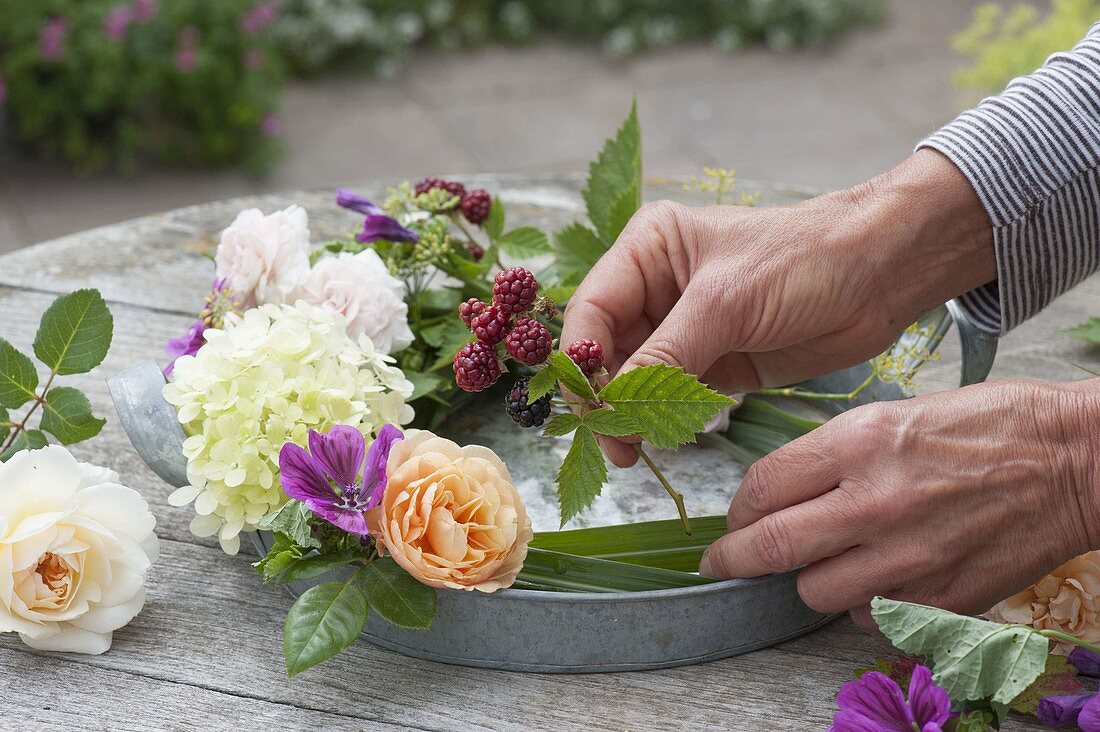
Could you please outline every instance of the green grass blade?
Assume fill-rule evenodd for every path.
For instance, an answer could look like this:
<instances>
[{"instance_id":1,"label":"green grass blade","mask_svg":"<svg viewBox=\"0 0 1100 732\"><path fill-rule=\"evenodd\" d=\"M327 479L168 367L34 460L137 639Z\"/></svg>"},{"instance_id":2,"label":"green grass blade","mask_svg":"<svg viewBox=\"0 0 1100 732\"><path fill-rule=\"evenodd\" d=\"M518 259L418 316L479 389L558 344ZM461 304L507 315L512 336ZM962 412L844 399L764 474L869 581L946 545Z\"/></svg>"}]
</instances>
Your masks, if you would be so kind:
<instances>
[{"instance_id":1,"label":"green grass blade","mask_svg":"<svg viewBox=\"0 0 1100 732\"><path fill-rule=\"evenodd\" d=\"M656 568L560 553L531 547L517 581L526 584L561 590L587 592L627 592L679 588L709 584L712 580L685 572Z\"/></svg>"},{"instance_id":2,"label":"green grass blade","mask_svg":"<svg viewBox=\"0 0 1100 732\"><path fill-rule=\"evenodd\" d=\"M704 549L727 532L725 516L709 516L692 519L693 534L689 536L684 533L679 520L664 520L562 531L537 533L531 547L560 553L685 572L695 572Z\"/></svg>"}]
</instances>

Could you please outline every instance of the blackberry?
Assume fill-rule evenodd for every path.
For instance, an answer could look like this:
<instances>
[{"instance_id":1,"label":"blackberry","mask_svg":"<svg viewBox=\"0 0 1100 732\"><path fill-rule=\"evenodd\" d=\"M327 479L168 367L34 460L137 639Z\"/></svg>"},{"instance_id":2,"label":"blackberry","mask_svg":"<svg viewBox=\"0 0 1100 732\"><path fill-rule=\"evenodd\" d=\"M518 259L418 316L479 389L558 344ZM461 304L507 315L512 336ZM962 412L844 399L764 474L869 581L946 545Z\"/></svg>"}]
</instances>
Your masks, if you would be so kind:
<instances>
[{"instance_id":1,"label":"blackberry","mask_svg":"<svg viewBox=\"0 0 1100 732\"><path fill-rule=\"evenodd\" d=\"M463 184L458 182L446 181L436 177L426 177L417 182L414 189L415 195L421 195L437 188L445 190L454 196L463 196L466 192Z\"/></svg>"},{"instance_id":2,"label":"blackberry","mask_svg":"<svg viewBox=\"0 0 1100 732\"><path fill-rule=\"evenodd\" d=\"M475 262L480 262L484 256L485 252L484 248L478 244L471 241L466 247L469 257Z\"/></svg>"},{"instance_id":3,"label":"blackberry","mask_svg":"<svg viewBox=\"0 0 1100 732\"><path fill-rule=\"evenodd\" d=\"M492 202L490 194L482 189L474 189L465 192L462 196L460 204L460 209L464 217L472 224L479 225L488 218Z\"/></svg>"},{"instance_id":4,"label":"blackberry","mask_svg":"<svg viewBox=\"0 0 1100 732\"><path fill-rule=\"evenodd\" d=\"M590 339L581 339L570 344L566 350L567 354L586 376L591 376L599 371L604 366L604 356L601 344Z\"/></svg>"},{"instance_id":5,"label":"blackberry","mask_svg":"<svg viewBox=\"0 0 1100 732\"><path fill-rule=\"evenodd\" d=\"M460 318L465 325L470 326L473 318L482 312L487 306L477 298L471 298L458 306L458 311Z\"/></svg>"},{"instance_id":6,"label":"blackberry","mask_svg":"<svg viewBox=\"0 0 1100 732\"><path fill-rule=\"evenodd\" d=\"M552 349L553 337L546 326L534 318L525 317L519 319L505 337L505 345L509 353L517 360L529 366L535 366L544 362L549 356Z\"/></svg>"},{"instance_id":7,"label":"blackberry","mask_svg":"<svg viewBox=\"0 0 1100 732\"><path fill-rule=\"evenodd\" d=\"M472 342L464 345L454 356L453 363L456 384L462 389L469 392L479 392L493 385L499 378L501 374L500 364L492 347L480 342Z\"/></svg>"},{"instance_id":8,"label":"blackberry","mask_svg":"<svg viewBox=\"0 0 1100 732\"><path fill-rule=\"evenodd\" d=\"M504 308L494 305L485 308L471 318L470 328L479 341L489 346L493 346L501 341L507 332L512 315Z\"/></svg>"},{"instance_id":9,"label":"blackberry","mask_svg":"<svg viewBox=\"0 0 1100 732\"><path fill-rule=\"evenodd\" d=\"M551 413L551 397L549 393L529 404L528 399L529 394L528 390L530 379L525 377L519 380L508 393L505 401L506 411L513 421L524 428L537 427L542 425Z\"/></svg>"},{"instance_id":10,"label":"blackberry","mask_svg":"<svg viewBox=\"0 0 1100 732\"><path fill-rule=\"evenodd\" d=\"M494 279L493 290L493 303L513 313L519 313L528 310L532 305L537 297L538 285L536 278L531 272L521 266L498 272Z\"/></svg>"}]
</instances>

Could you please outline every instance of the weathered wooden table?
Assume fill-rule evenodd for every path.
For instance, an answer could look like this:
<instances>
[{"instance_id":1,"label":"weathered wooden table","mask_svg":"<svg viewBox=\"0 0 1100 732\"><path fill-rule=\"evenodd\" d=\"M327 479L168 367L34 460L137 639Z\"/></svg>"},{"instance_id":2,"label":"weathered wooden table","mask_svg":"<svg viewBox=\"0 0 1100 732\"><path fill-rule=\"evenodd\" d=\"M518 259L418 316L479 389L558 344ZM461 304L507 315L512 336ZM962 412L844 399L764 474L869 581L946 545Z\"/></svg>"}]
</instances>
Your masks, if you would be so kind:
<instances>
[{"instance_id":1,"label":"weathered wooden table","mask_svg":"<svg viewBox=\"0 0 1100 732\"><path fill-rule=\"evenodd\" d=\"M281 652L282 621L292 599L280 588L263 586L243 556L226 557L211 540L193 538L188 529L192 508L171 508L165 500L170 490L143 465L118 425L104 381L107 376L139 361L163 357L163 344L190 324L211 279L210 255L220 232L242 207L257 206L268 212L296 202L308 208L315 240L348 231L356 221L333 205L331 192L316 191L219 202L85 232L0 257L0 335L28 350L40 315L56 294L88 286L100 288L115 315L115 341L105 364L93 374L72 378L109 422L99 438L73 448L78 458L117 469L125 483L145 494L157 518L162 553L151 574L147 605L131 625L116 633L112 650L101 656L59 655L32 651L13 636L0 637L0 730L382 729L664 729L819 730L829 726L837 687L857 669L893 652L886 642L857 629L845 617L817 632L767 650L699 666L661 671L579 676L519 674L454 667L413 660L360 643L331 662L288 681ZM993 377L1065 380L1083 376L1070 362L1100 365L1100 353L1059 333L1100 310L1100 278L1093 278L1005 339ZM478 181L504 198L512 226L520 222L556 228L580 212L579 179L499 177ZM924 388L950 388L958 375L957 348L952 336L945 347L944 359L922 375ZM692 513L723 511L733 481L708 501L724 505L690 505ZM685 196L669 182L651 181L646 197ZM1011 718L1005 729L1041 729L1025 719ZM376 185L364 191L380 198L385 188Z\"/></svg>"}]
</instances>

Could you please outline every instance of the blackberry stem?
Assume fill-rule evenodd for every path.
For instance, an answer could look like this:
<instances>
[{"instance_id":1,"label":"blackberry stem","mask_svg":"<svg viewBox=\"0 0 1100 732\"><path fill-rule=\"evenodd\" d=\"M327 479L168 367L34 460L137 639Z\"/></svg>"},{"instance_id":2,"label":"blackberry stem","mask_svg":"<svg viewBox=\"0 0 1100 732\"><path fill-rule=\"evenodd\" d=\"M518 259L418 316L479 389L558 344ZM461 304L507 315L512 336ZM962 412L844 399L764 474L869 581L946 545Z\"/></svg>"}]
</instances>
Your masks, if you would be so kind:
<instances>
[{"instance_id":1,"label":"blackberry stem","mask_svg":"<svg viewBox=\"0 0 1100 732\"><path fill-rule=\"evenodd\" d=\"M670 484L657 466L640 445L635 445L636 449L639 455L654 474L662 486L672 498L676 505L685 534L690 536L693 532L684 502L683 495L676 491Z\"/></svg>"}]
</instances>

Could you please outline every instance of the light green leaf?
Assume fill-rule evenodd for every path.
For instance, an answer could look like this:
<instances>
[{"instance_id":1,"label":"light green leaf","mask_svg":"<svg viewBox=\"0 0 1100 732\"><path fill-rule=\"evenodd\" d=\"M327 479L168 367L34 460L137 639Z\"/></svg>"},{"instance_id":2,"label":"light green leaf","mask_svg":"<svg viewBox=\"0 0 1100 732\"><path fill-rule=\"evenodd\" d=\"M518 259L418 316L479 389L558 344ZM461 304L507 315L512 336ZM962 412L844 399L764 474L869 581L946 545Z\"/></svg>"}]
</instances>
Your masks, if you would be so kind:
<instances>
[{"instance_id":1,"label":"light green leaf","mask_svg":"<svg viewBox=\"0 0 1100 732\"><path fill-rule=\"evenodd\" d=\"M39 360L61 375L87 372L99 365L106 355L112 342L113 318L98 290L86 289L59 296L43 315L34 343L34 351Z\"/></svg>"},{"instance_id":2,"label":"light green leaf","mask_svg":"<svg viewBox=\"0 0 1100 732\"><path fill-rule=\"evenodd\" d=\"M387 621L402 628L415 629L426 629L430 627L436 613L436 590L416 580L390 558L380 558L363 567L356 577L366 595L370 608Z\"/></svg>"},{"instance_id":3,"label":"light green leaf","mask_svg":"<svg viewBox=\"0 0 1100 732\"><path fill-rule=\"evenodd\" d=\"M609 409L598 409L584 414L583 423L596 433L616 437L638 434L641 430L640 426L635 419L627 414Z\"/></svg>"},{"instance_id":4,"label":"light green leaf","mask_svg":"<svg viewBox=\"0 0 1100 732\"><path fill-rule=\"evenodd\" d=\"M106 420L93 416L89 401L83 393L73 387L54 387L47 392L43 407L43 411L40 428L53 435L63 444L68 445L92 438L100 432Z\"/></svg>"},{"instance_id":5,"label":"light green leaf","mask_svg":"<svg viewBox=\"0 0 1100 732\"><path fill-rule=\"evenodd\" d=\"M1049 641L1029 626L1007 625L955 614L931 607L876 597L872 602L872 616L882 632L896 647L907 653L932 658L933 679L956 701L991 698L994 702L1008 704L1032 684L1045 670Z\"/></svg>"},{"instance_id":6,"label":"light green leaf","mask_svg":"<svg viewBox=\"0 0 1100 732\"><path fill-rule=\"evenodd\" d=\"M546 426L543 432L543 436L563 436L568 434L576 429L581 425L581 418L572 413L563 413L554 416Z\"/></svg>"},{"instance_id":7,"label":"light green leaf","mask_svg":"<svg viewBox=\"0 0 1100 732\"><path fill-rule=\"evenodd\" d=\"M562 526L575 516L590 506L593 501L601 492L607 477L606 464L602 453L591 429L581 424L576 430L572 444L560 468L556 478Z\"/></svg>"},{"instance_id":8,"label":"light green leaf","mask_svg":"<svg viewBox=\"0 0 1100 732\"><path fill-rule=\"evenodd\" d=\"M577 285L561 285L545 288L540 288L540 292L543 296L552 300L560 307L564 305L575 293Z\"/></svg>"},{"instance_id":9,"label":"light green leaf","mask_svg":"<svg viewBox=\"0 0 1100 732\"><path fill-rule=\"evenodd\" d=\"M10 416L7 410L2 406L0 406L0 444L4 443L10 435L11 430L14 425L10 422Z\"/></svg>"},{"instance_id":10,"label":"light green leaf","mask_svg":"<svg viewBox=\"0 0 1100 732\"><path fill-rule=\"evenodd\" d=\"M587 186L582 193L587 206L589 217L605 245L610 247L618 233L612 220L618 220L624 211L632 205L631 213L639 207L642 181L641 135L637 115L636 101L632 105L630 112L614 138L606 142L597 159L590 164ZM619 202L625 191L632 191L632 199ZM615 216L611 215L614 208L617 212Z\"/></svg>"},{"instance_id":11,"label":"light green leaf","mask_svg":"<svg viewBox=\"0 0 1100 732\"><path fill-rule=\"evenodd\" d=\"M538 399L553 391L556 386L557 380L556 375L553 368L545 367L537 372L531 379L528 386L528 399L529 403Z\"/></svg>"},{"instance_id":12,"label":"light green leaf","mask_svg":"<svg viewBox=\"0 0 1100 732\"><path fill-rule=\"evenodd\" d=\"M613 243L619 236L629 221L639 208L640 198L637 187L633 186L621 192L610 207L607 227L605 235L609 243Z\"/></svg>"},{"instance_id":13,"label":"light green leaf","mask_svg":"<svg viewBox=\"0 0 1100 732\"><path fill-rule=\"evenodd\" d=\"M444 287L425 290L419 297L420 306L425 309L429 309L447 311L453 311L464 299L464 291L459 288Z\"/></svg>"},{"instance_id":14,"label":"light green leaf","mask_svg":"<svg viewBox=\"0 0 1100 732\"><path fill-rule=\"evenodd\" d=\"M413 385L413 391L407 401L412 401L429 394L433 393L445 384L448 381L442 376L437 374L425 372L406 371L405 376Z\"/></svg>"},{"instance_id":15,"label":"light green leaf","mask_svg":"<svg viewBox=\"0 0 1100 732\"><path fill-rule=\"evenodd\" d=\"M600 391L599 398L610 404L618 411L634 418L640 428L638 435L658 448L671 449L683 444L695 442L695 434L703 430L707 422L723 408L735 404L733 400L710 389L682 369L661 364L655 364L634 369L617 377Z\"/></svg>"},{"instance_id":16,"label":"light green leaf","mask_svg":"<svg viewBox=\"0 0 1100 732\"><path fill-rule=\"evenodd\" d=\"M1014 698L1010 706L1012 710L1025 714L1035 715L1040 700L1045 697L1080 693L1085 689L1077 677L1077 669L1069 663L1066 656L1048 654L1044 671L1024 692Z\"/></svg>"},{"instance_id":17,"label":"light green leaf","mask_svg":"<svg viewBox=\"0 0 1100 732\"><path fill-rule=\"evenodd\" d=\"M579 367L563 351L553 351L547 361L546 368L553 369L554 375L561 384L573 394L586 401L595 401L596 395L587 377L581 372Z\"/></svg>"},{"instance_id":18,"label":"light green leaf","mask_svg":"<svg viewBox=\"0 0 1100 732\"><path fill-rule=\"evenodd\" d=\"M505 221L505 212L504 207L499 197L494 196L491 203L488 217L483 224L486 233L492 241L499 239L504 229Z\"/></svg>"},{"instance_id":19,"label":"light green leaf","mask_svg":"<svg viewBox=\"0 0 1100 732\"><path fill-rule=\"evenodd\" d=\"M45 434L38 430L22 430L17 434L9 448L0 455L0 462L5 462L17 453L23 450L32 450L41 448L46 446L48 442Z\"/></svg>"},{"instance_id":20,"label":"light green leaf","mask_svg":"<svg viewBox=\"0 0 1100 732\"><path fill-rule=\"evenodd\" d=\"M986 710L973 710L962 714L957 718L955 723L954 732L987 732L993 724L996 718L993 712Z\"/></svg>"},{"instance_id":21,"label":"light green leaf","mask_svg":"<svg viewBox=\"0 0 1100 732\"><path fill-rule=\"evenodd\" d=\"M296 500L290 500L277 510L264 516L258 524L260 528L287 535L297 545L304 548L320 548L321 544L312 534L309 521L313 514L305 504Z\"/></svg>"},{"instance_id":22,"label":"light green leaf","mask_svg":"<svg viewBox=\"0 0 1100 732\"><path fill-rule=\"evenodd\" d=\"M1088 321L1066 331L1066 333L1072 337L1087 341L1091 343L1100 345L1100 317L1091 317Z\"/></svg>"},{"instance_id":23,"label":"light green leaf","mask_svg":"<svg viewBox=\"0 0 1100 732\"><path fill-rule=\"evenodd\" d=\"M555 265L559 279L564 283L571 281L579 282L597 262L607 249L594 232L589 228L578 222L574 222L555 234Z\"/></svg>"},{"instance_id":24,"label":"light green leaf","mask_svg":"<svg viewBox=\"0 0 1100 732\"><path fill-rule=\"evenodd\" d=\"M367 599L355 581L345 583L333 582L316 585L301 595L288 612L284 627L284 652L288 676L292 676L334 656L355 642L365 626L368 612Z\"/></svg>"},{"instance_id":25,"label":"light green leaf","mask_svg":"<svg viewBox=\"0 0 1100 732\"><path fill-rule=\"evenodd\" d=\"M37 397L36 391L39 383L38 375L30 358L15 349L9 342L0 337L0 405L9 408L18 408Z\"/></svg>"},{"instance_id":26,"label":"light green leaf","mask_svg":"<svg viewBox=\"0 0 1100 732\"><path fill-rule=\"evenodd\" d=\"M303 548L297 545L290 537L282 533L275 533L273 545L265 556L258 561L252 564L253 568L262 574L264 582L268 582L274 579L302 557L303 553Z\"/></svg>"},{"instance_id":27,"label":"light green leaf","mask_svg":"<svg viewBox=\"0 0 1100 732\"><path fill-rule=\"evenodd\" d=\"M346 549L330 554L314 554L296 559L285 566L275 581L280 584L314 578L345 566L346 566L361 554L351 549Z\"/></svg>"},{"instance_id":28,"label":"light green leaf","mask_svg":"<svg viewBox=\"0 0 1100 732\"><path fill-rule=\"evenodd\" d=\"M547 235L535 227L521 227L512 230L498 238L494 243L503 252L510 257L522 259L529 258L552 252Z\"/></svg>"}]
</instances>

